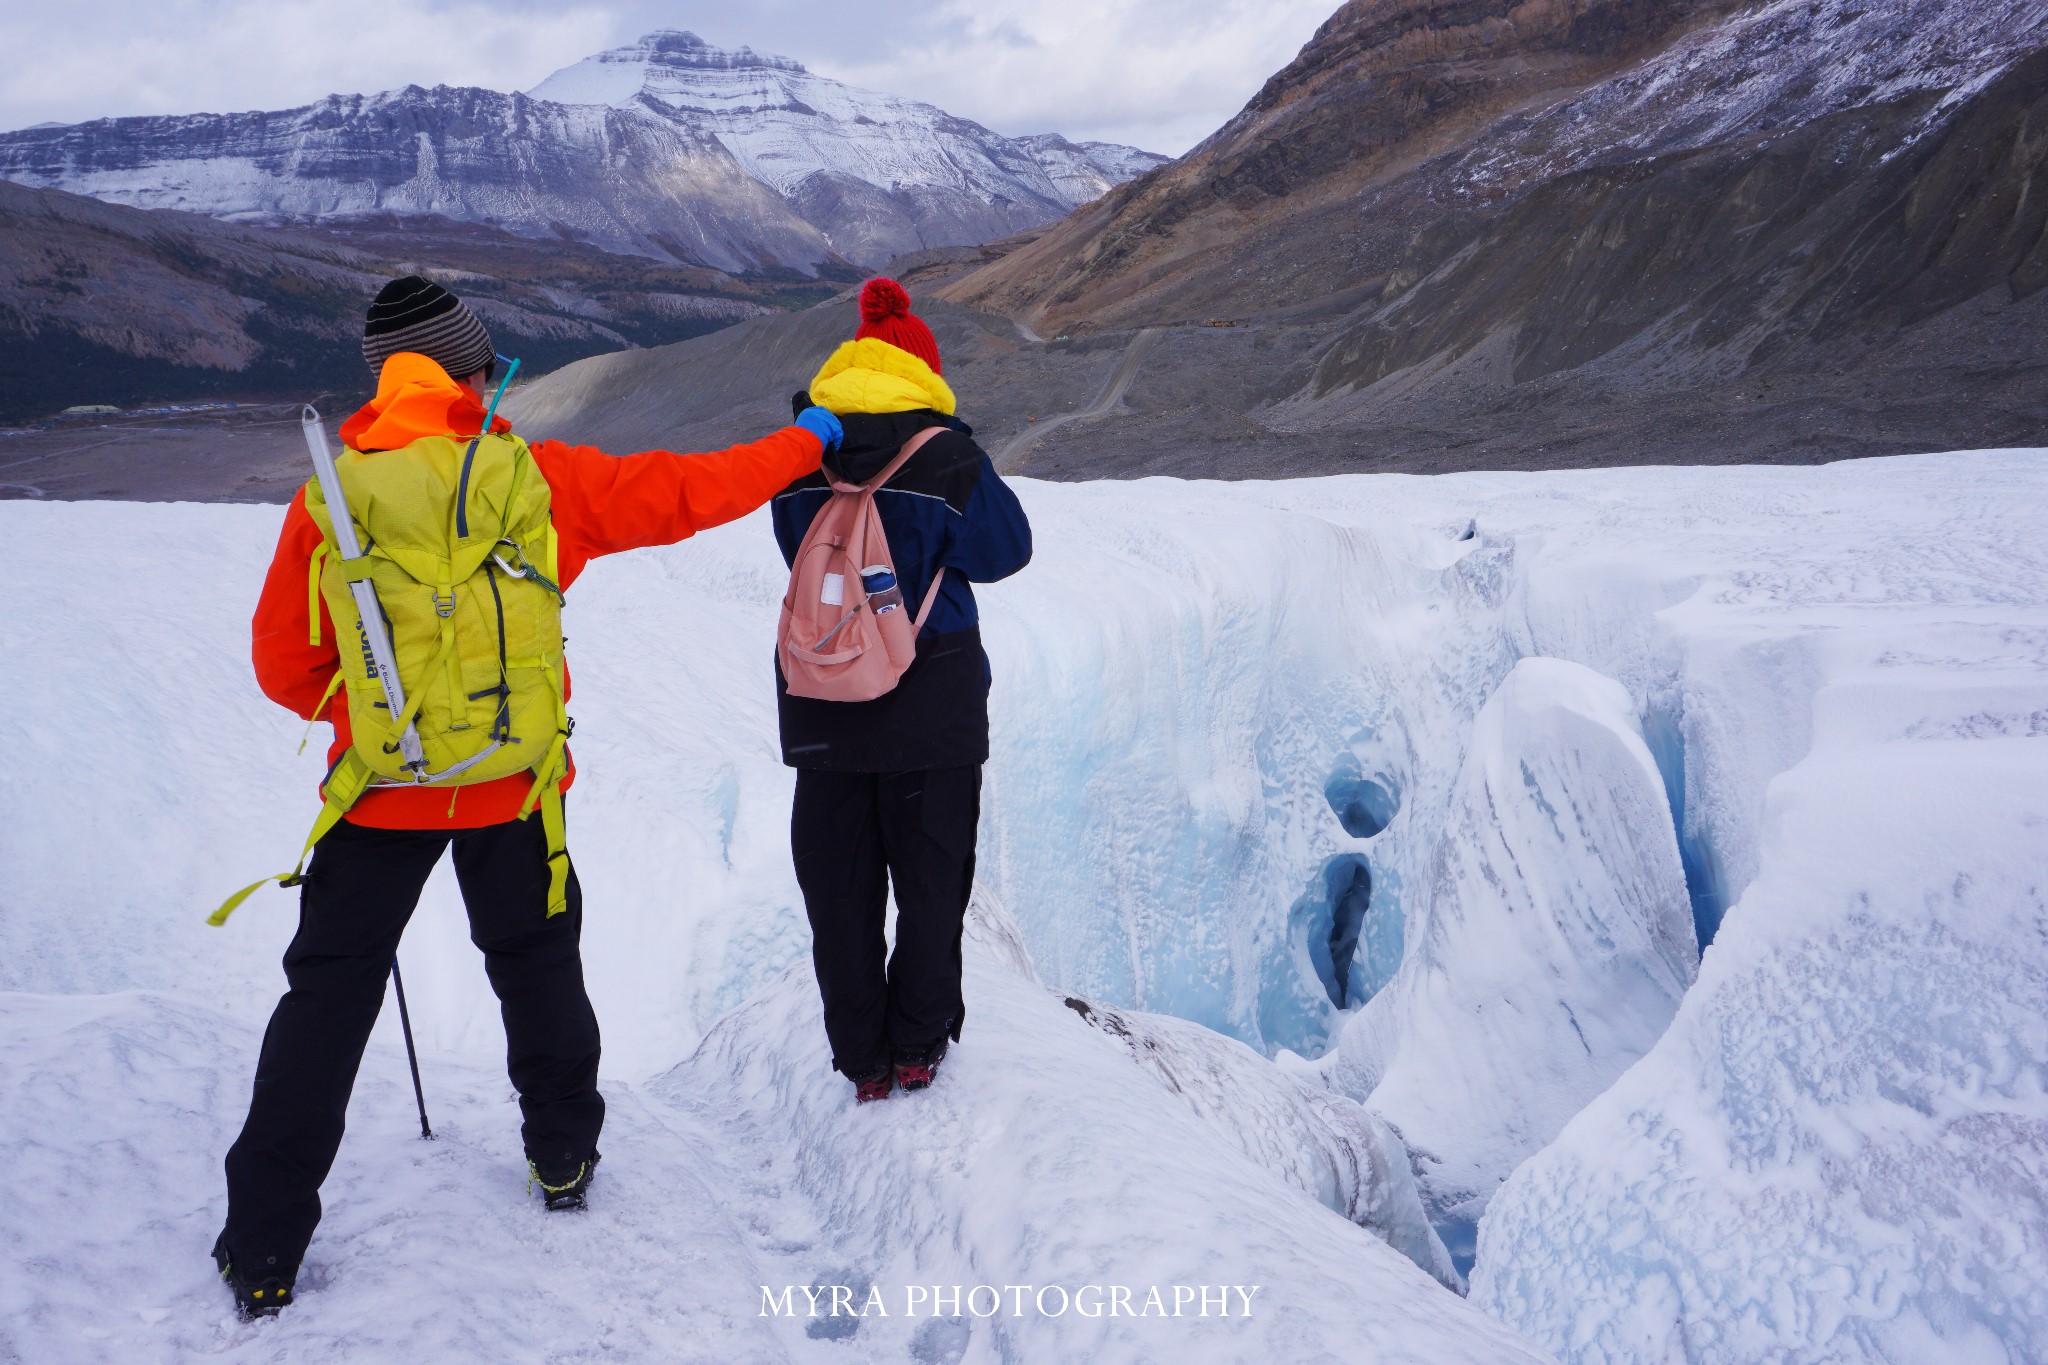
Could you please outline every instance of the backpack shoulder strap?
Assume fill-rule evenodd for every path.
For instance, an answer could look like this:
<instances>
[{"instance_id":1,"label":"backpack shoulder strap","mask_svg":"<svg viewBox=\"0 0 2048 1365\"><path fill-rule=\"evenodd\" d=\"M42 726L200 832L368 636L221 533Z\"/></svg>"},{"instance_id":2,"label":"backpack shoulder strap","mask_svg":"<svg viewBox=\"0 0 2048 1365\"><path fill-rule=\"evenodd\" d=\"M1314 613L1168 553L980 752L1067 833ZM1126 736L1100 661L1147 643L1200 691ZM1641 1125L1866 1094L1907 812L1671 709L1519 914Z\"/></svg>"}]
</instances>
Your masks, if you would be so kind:
<instances>
[{"instance_id":1,"label":"backpack shoulder strap","mask_svg":"<svg viewBox=\"0 0 2048 1365\"><path fill-rule=\"evenodd\" d=\"M914 621L913 632L921 632L938 598L939 590L945 576L945 569L942 565L935 575Z\"/></svg>"},{"instance_id":2,"label":"backpack shoulder strap","mask_svg":"<svg viewBox=\"0 0 2048 1365\"><path fill-rule=\"evenodd\" d=\"M905 443L894 458L877 474L863 484L843 483L828 476L828 480L835 491L871 494L883 487L929 440L951 429L943 426L930 426L919 431Z\"/></svg>"}]
</instances>

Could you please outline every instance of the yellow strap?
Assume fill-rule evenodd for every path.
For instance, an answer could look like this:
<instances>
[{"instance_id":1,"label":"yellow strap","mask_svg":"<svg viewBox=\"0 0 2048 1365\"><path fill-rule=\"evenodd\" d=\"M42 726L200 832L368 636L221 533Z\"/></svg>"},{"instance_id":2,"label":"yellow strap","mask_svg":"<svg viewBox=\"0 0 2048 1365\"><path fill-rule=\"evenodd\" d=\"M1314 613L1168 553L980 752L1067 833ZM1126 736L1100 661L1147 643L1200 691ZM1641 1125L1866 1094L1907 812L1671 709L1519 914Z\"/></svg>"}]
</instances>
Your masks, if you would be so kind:
<instances>
[{"instance_id":1,"label":"yellow strap","mask_svg":"<svg viewBox=\"0 0 2048 1365\"><path fill-rule=\"evenodd\" d=\"M448 614L440 618L440 632L442 643L442 658L445 662L450 729L466 729L477 723L478 699L467 698L461 659L457 646L454 616L455 596L453 586L445 578L447 566L444 562L444 579L436 595L437 612L441 601L448 601L450 608Z\"/></svg>"},{"instance_id":2,"label":"yellow strap","mask_svg":"<svg viewBox=\"0 0 2048 1365\"><path fill-rule=\"evenodd\" d=\"M564 1185L550 1185L541 1178L535 1165L529 1160L529 1178L526 1188L526 1193L529 1197L533 1186L538 1183L546 1193L554 1194L573 1189L578 1181L582 1180L591 1165L587 1162L580 1163L576 1174Z\"/></svg>"},{"instance_id":3,"label":"yellow strap","mask_svg":"<svg viewBox=\"0 0 2048 1365\"><path fill-rule=\"evenodd\" d=\"M558 783L562 761L566 751L567 734L559 731L540 762L534 768L535 780L520 808L519 818L523 819L530 815L542 799L551 783Z\"/></svg>"},{"instance_id":4,"label":"yellow strap","mask_svg":"<svg viewBox=\"0 0 2048 1365\"><path fill-rule=\"evenodd\" d=\"M260 879L232 895L208 918L207 923L215 927L222 926L233 912L254 892L273 880L286 887L300 883L306 862L316 845L345 815L367 788L373 775L367 764L351 748L323 787L324 804L303 847L296 866L290 872Z\"/></svg>"},{"instance_id":5,"label":"yellow strap","mask_svg":"<svg viewBox=\"0 0 2048 1365\"><path fill-rule=\"evenodd\" d=\"M524 819L535 809L548 783L564 775L566 768L566 748L571 726L566 709L566 689L562 670L550 666L544 673L555 696L558 726L557 733L543 756L534 766L535 780L521 806L519 818Z\"/></svg>"},{"instance_id":6,"label":"yellow strap","mask_svg":"<svg viewBox=\"0 0 2048 1365\"><path fill-rule=\"evenodd\" d=\"M373 578L374 563L370 555L366 553L354 559L336 558L336 564L340 575L343 580L350 583Z\"/></svg>"},{"instance_id":7,"label":"yellow strap","mask_svg":"<svg viewBox=\"0 0 2048 1365\"><path fill-rule=\"evenodd\" d=\"M559 732L541 763L536 768L536 781L522 804L518 818L525 821L539 807L547 845L550 880L547 918L566 911L568 861L562 787L567 735Z\"/></svg>"},{"instance_id":8,"label":"yellow strap","mask_svg":"<svg viewBox=\"0 0 2048 1365\"><path fill-rule=\"evenodd\" d=\"M569 727L563 681L557 670L550 668L546 674L557 698L558 731L541 761L534 766L535 780L522 804L518 819L527 819L539 806L547 844L550 882L547 918L567 910L567 877L569 866L561 783L566 775L566 751Z\"/></svg>"},{"instance_id":9,"label":"yellow strap","mask_svg":"<svg viewBox=\"0 0 2048 1365\"><path fill-rule=\"evenodd\" d=\"M224 925L230 915L254 892L273 880L281 882L292 874L277 874L273 876L267 876L233 894L214 912L208 917L207 924L217 927Z\"/></svg>"},{"instance_id":10,"label":"yellow strap","mask_svg":"<svg viewBox=\"0 0 2048 1365\"><path fill-rule=\"evenodd\" d=\"M547 917L551 918L567 910L567 877L569 869L561 779L558 775L548 786L540 806L547 845L550 880Z\"/></svg>"},{"instance_id":11,"label":"yellow strap","mask_svg":"<svg viewBox=\"0 0 2048 1365\"><path fill-rule=\"evenodd\" d=\"M409 698L405 708L392 727L395 732L402 735L407 727L413 723L419 713L427 689L422 685ZM455 642L450 631L450 636L443 645L442 651L422 673L430 676L435 669L442 667L455 649Z\"/></svg>"},{"instance_id":12,"label":"yellow strap","mask_svg":"<svg viewBox=\"0 0 2048 1365\"><path fill-rule=\"evenodd\" d=\"M314 726L324 717L329 704L343 683L344 679L343 672L338 668L307 723L296 753L303 754Z\"/></svg>"},{"instance_id":13,"label":"yellow strap","mask_svg":"<svg viewBox=\"0 0 2048 1365\"><path fill-rule=\"evenodd\" d=\"M323 562L330 556L331 546L323 539L309 557L308 586L309 646L317 648L321 643L321 574Z\"/></svg>"}]
</instances>

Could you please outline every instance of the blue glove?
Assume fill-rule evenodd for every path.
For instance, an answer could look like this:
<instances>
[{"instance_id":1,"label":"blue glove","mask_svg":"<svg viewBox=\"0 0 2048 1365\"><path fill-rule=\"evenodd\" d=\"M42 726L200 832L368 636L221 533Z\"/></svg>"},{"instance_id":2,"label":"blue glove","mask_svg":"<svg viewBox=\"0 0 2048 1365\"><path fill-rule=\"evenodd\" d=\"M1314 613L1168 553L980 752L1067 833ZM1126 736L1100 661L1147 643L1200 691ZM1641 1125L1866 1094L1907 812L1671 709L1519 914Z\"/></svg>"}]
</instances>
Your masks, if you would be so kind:
<instances>
[{"instance_id":1,"label":"blue glove","mask_svg":"<svg viewBox=\"0 0 2048 1365\"><path fill-rule=\"evenodd\" d=\"M826 408L814 405L807 408L796 417L795 425L818 437L827 451L836 450L843 440L844 432L839 418Z\"/></svg>"}]
</instances>

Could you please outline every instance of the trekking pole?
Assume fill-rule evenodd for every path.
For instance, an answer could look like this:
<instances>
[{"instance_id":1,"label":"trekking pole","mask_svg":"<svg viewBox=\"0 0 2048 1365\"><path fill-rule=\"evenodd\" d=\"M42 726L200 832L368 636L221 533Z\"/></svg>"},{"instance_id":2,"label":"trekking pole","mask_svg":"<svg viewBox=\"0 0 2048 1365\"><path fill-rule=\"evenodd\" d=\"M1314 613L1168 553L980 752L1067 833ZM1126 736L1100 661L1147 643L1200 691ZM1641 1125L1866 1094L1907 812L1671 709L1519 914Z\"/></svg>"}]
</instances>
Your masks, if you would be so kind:
<instances>
[{"instance_id":1,"label":"trekking pole","mask_svg":"<svg viewBox=\"0 0 2048 1365\"><path fill-rule=\"evenodd\" d=\"M425 1109L422 1084L399 965L395 957L391 969L416 1100L419 1113L423 1139L431 1140L433 1136Z\"/></svg>"}]
</instances>

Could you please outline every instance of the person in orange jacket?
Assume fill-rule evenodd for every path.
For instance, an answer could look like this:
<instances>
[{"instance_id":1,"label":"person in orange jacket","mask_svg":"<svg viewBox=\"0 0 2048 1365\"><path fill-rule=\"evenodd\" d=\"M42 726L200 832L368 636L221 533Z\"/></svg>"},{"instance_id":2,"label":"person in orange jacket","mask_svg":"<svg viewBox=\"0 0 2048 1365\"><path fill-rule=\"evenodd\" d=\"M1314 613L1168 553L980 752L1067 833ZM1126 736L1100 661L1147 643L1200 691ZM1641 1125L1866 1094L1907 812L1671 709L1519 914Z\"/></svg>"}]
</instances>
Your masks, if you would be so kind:
<instances>
[{"instance_id":1,"label":"person in orange jacket","mask_svg":"<svg viewBox=\"0 0 2048 1365\"><path fill-rule=\"evenodd\" d=\"M524 1146L549 1208L582 1208L605 1110L596 1083L601 1044L580 961L581 891L571 868L566 913L548 917L548 846L539 820L518 820L532 777L523 773L454 790L394 787L369 789L316 847L301 890L299 929L282 960L289 986L265 1030L246 1124L225 1158L229 1212L213 1255L245 1315L267 1314L290 1302L297 1271L321 1214L318 1191L340 1146L346 1106L402 932L432 867L452 847L456 876L507 1030L509 1074L521 1101ZM549 439L530 446L550 490L562 589L568 589L593 557L678 541L751 512L795 479L814 471L841 433L836 417L817 408L770 436L708 455L652 451L622 457ZM482 400L497 363L489 336L475 315L443 287L413 275L388 284L370 309L363 352L378 380L376 396L340 427L349 448L399 457L421 437L478 435L487 414ZM310 721L338 668L337 632L323 602L316 645L307 588L309 561L323 539L300 491L288 510L252 625L257 682L272 700ZM333 763L351 743L346 698L336 695L323 716L334 725Z\"/></svg>"}]
</instances>

